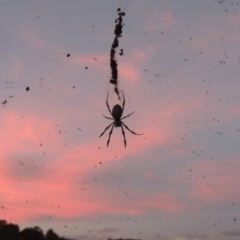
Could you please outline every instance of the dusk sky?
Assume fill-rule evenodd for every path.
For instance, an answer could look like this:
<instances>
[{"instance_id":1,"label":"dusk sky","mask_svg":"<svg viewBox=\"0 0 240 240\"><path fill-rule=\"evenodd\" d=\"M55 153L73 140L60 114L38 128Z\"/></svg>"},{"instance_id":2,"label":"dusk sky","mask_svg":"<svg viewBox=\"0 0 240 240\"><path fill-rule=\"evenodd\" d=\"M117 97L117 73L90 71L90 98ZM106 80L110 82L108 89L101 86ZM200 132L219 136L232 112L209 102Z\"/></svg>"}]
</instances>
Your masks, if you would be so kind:
<instances>
[{"instance_id":1,"label":"dusk sky","mask_svg":"<svg viewBox=\"0 0 240 240\"><path fill-rule=\"evenodd\" d=\"M0 219L18 224L21 228L39 226L45 231L51 228L60 235L79 240L95 240L113 238L127 238L147 240L231 240L240 239L240 0L234 0L100 0L41 0L1 0L0 5L1 54L0 63L0 112ZM136 136L125 129L127 145L125 149L121 128L114 128L108 148L107 144L109 129L100 139L100 135L112 121L102 116L111 117L105 104L108 92L110 109L117 104L123 105L115 93L111 83L110 54L118 8L125 9L123 32L116 51L119 79L119 89L124 91L126 102L123 116L136 112L122 121L133 131L144 135ZM120 56L120 49L123 49L124 55Z\"/></svg>"}]
</instances>

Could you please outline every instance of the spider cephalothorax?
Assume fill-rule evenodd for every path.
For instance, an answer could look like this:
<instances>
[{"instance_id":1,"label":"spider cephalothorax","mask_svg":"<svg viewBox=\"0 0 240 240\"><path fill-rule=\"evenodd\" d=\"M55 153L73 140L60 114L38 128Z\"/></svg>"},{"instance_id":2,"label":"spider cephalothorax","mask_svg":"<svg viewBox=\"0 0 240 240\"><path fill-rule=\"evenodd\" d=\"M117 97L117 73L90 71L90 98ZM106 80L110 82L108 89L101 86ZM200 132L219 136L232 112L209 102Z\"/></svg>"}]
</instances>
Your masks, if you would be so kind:
<instances>
[{"instance_id":1,"label":"spider cephalothorax","mask_svg":"<svg viewBox=\"0 0 240 240\"><path fill-rule=\"evenodd\" d=\"M123 92L122 91L123 97L123 107L122 107L118 104L116 104L113 108L111 113L110 108L108 103L108 99L109 93L108 93L106 101L106 104L109 112L113 118L105 117L107 116L103 115L105 118L112 120L114 120L104 131L100 136L101 137L112 125L112 127L109 133L109 137L107 143L107 147L109 144L112 132L114 127L121 127L122 129L122 135L123 133L125 148L126 146L126 139L124 130L123 126L129 131L134 134L137 135L141 135L143 134L138 134L129 129L122 121L122 119L126 118L133 114L134 112L124 117L122 117L122 116L124 109L125 104L125 100Z\"/></svg>"}]
</instances>

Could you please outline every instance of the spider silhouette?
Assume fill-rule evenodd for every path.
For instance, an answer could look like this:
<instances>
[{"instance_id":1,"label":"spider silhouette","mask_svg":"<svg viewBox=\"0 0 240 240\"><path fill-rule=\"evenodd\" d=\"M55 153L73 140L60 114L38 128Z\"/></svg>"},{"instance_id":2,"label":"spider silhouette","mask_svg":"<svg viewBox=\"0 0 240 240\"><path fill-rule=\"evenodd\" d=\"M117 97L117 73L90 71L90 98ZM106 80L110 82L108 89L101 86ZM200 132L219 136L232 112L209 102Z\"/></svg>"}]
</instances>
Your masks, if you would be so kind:
<instances>
[{"instance_id":1,"label":"spider silhouette","mask_svg":"<svg viewBox=\"0 0 240 240\"><path fill-rule=\"evenodd\" d=\"M113 118L106 117L105 115L102 115L106 118L112 120L114 120L114 122L113 122L108 126L106 128L103 132L99 137L101 137L112 125L112 127L109 133L109 137L107 143L107 147L109 144L110 140L113 130L114 127L121 127L123 136L124 138L124 144L126 148L126 139L124 130L123 126L130 132L133 134L138 135L144 135L142 134L138 134L129 129L122 121L124 119L128 117L134 113L134 112L124 117L122 117L123 111L124 111L125 101L124 95L122 90L123 100L123 107L122 107L118 104L116 104L113 108L111 113L110 108L108 103L108 99L109 93L108 93L106 101L106 104L109 112Z\"/></svg>"}]
</instances>

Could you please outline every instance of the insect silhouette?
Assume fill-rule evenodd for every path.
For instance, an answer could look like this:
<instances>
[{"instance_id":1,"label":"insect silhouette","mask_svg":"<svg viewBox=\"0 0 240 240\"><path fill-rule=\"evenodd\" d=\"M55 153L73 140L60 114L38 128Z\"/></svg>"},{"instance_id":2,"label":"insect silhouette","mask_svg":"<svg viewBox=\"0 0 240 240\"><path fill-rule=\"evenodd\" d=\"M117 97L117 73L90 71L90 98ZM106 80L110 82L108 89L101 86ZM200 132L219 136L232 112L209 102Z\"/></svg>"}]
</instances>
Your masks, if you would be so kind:
<instances>
[{"instance_id":1,"label":"insect silhouette","mask_svg":"<svg viewBox=\"0 0 240 240\"><path fill-rule=\"evenodd\" d=\"M125 134L124 127L130 132L133 134L138 135L144 135L142 134L138 134L129 129L126 124L122 122L122 120L128 117L134 113L134 112L124 117L122 117L124 111L125 101L124 94L122 90L123 100L123 104L122 108L119 104L116 104L113 108L111 113L110 108L108 102L108 100L109 92L107 96L106 103L107 107L110 114L113 118L105 117L107 116L103 115L106 119L115 120L108 126L106 128L103 132L99 137L101 137L111 126L111 129L109 133L109 137L107 143L107 147L109 144L110 140L113 130L114 127L121 127L124 140L124 144L126 148L126 139Z\"/></svg>"}]
</instances>

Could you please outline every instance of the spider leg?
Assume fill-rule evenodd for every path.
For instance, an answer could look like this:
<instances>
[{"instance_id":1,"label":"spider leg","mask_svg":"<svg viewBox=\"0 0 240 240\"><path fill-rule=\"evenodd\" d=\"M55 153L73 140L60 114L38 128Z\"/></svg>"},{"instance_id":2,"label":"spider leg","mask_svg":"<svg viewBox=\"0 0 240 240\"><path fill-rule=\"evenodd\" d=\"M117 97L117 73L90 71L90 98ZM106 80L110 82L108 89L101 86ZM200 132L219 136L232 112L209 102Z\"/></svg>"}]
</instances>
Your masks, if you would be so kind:
<instances>
[{"instance_id":1,"label":"spider leg","mask_svg":"<svg viewBox=\"0 0 240 240\"><path fill-rule=\"evenodd\" d=\"M134 113L135 111L130 114L120 119L121 120L128 117Z\"/></svg>"},{"instance_id":2,"label":"spider leg","mask_svg":"<svg viewBox=\"0 0 240 240\"><path fill-rule=\"evenodd\" d=\"M127 130L136 135L144 135L142 134L138 134L129 129L122 121L121 122Z\"/></svg>"},{"instance_id":3,"label":"spider leg","mask_svg":"<svg viewBox=\"0 0 240 240\"><path fill-rule=\"evenodd\" d=\"M110 114L111 116L112 114L110 110L109 104L108 103L108 99L109 93L108 91L107 100L106 98L106 103L108 110Z\"/></svg>"},{"instance_id":4,"label":"spider leg","mask_svg":"<svg viewBox=\"0 0 240 240\"><path fill-rule=\"evenodd\" d=\"M111 126L112 124L113 126L114 122L112 123L108 126L106 128L103 132L99 137L101 137Z\"/></svg>"},{"instance_id":5,"label":"spider leg","mask_svg":"<svg viewBox=\"0 0 240 240\"><path fill-rule=\"evenodd\" d=\"M122 124L121 123L122 132L124 139L125 149L126 147L126 139L124 129Z\"/></svg>"},{"instance_id":6,"label":"spider leg","mask_svg":"<svg viewBox=\"0 0 240 240\"><path fill-rule=\"evenodd\" d=\"M102 115L106 118L112 120L113 120L115 119L107 117L104 115Z\"/></svg>"},{"instance_id":7,"label":"spider leg","mask_svg":"<svg viewBox=\"0 0 240 240\"><path fill-rule=\"evenodd\" d=\"M123 114L125 103L125 99L124 94L122 89L123 101L123 105L122 112Z\"/></svg>"},{"instance_id":8,"label":"spider leg","mask_svg":"<svg viewBox=\"0 0 240 240\"><path fill-rule=\"evenodd\" d=\"M113 130L114 126L115 125L113 125L110 132L109 133L109 137L107 143L107 147L108 147Z\"/></svg>"}]
</instances>

